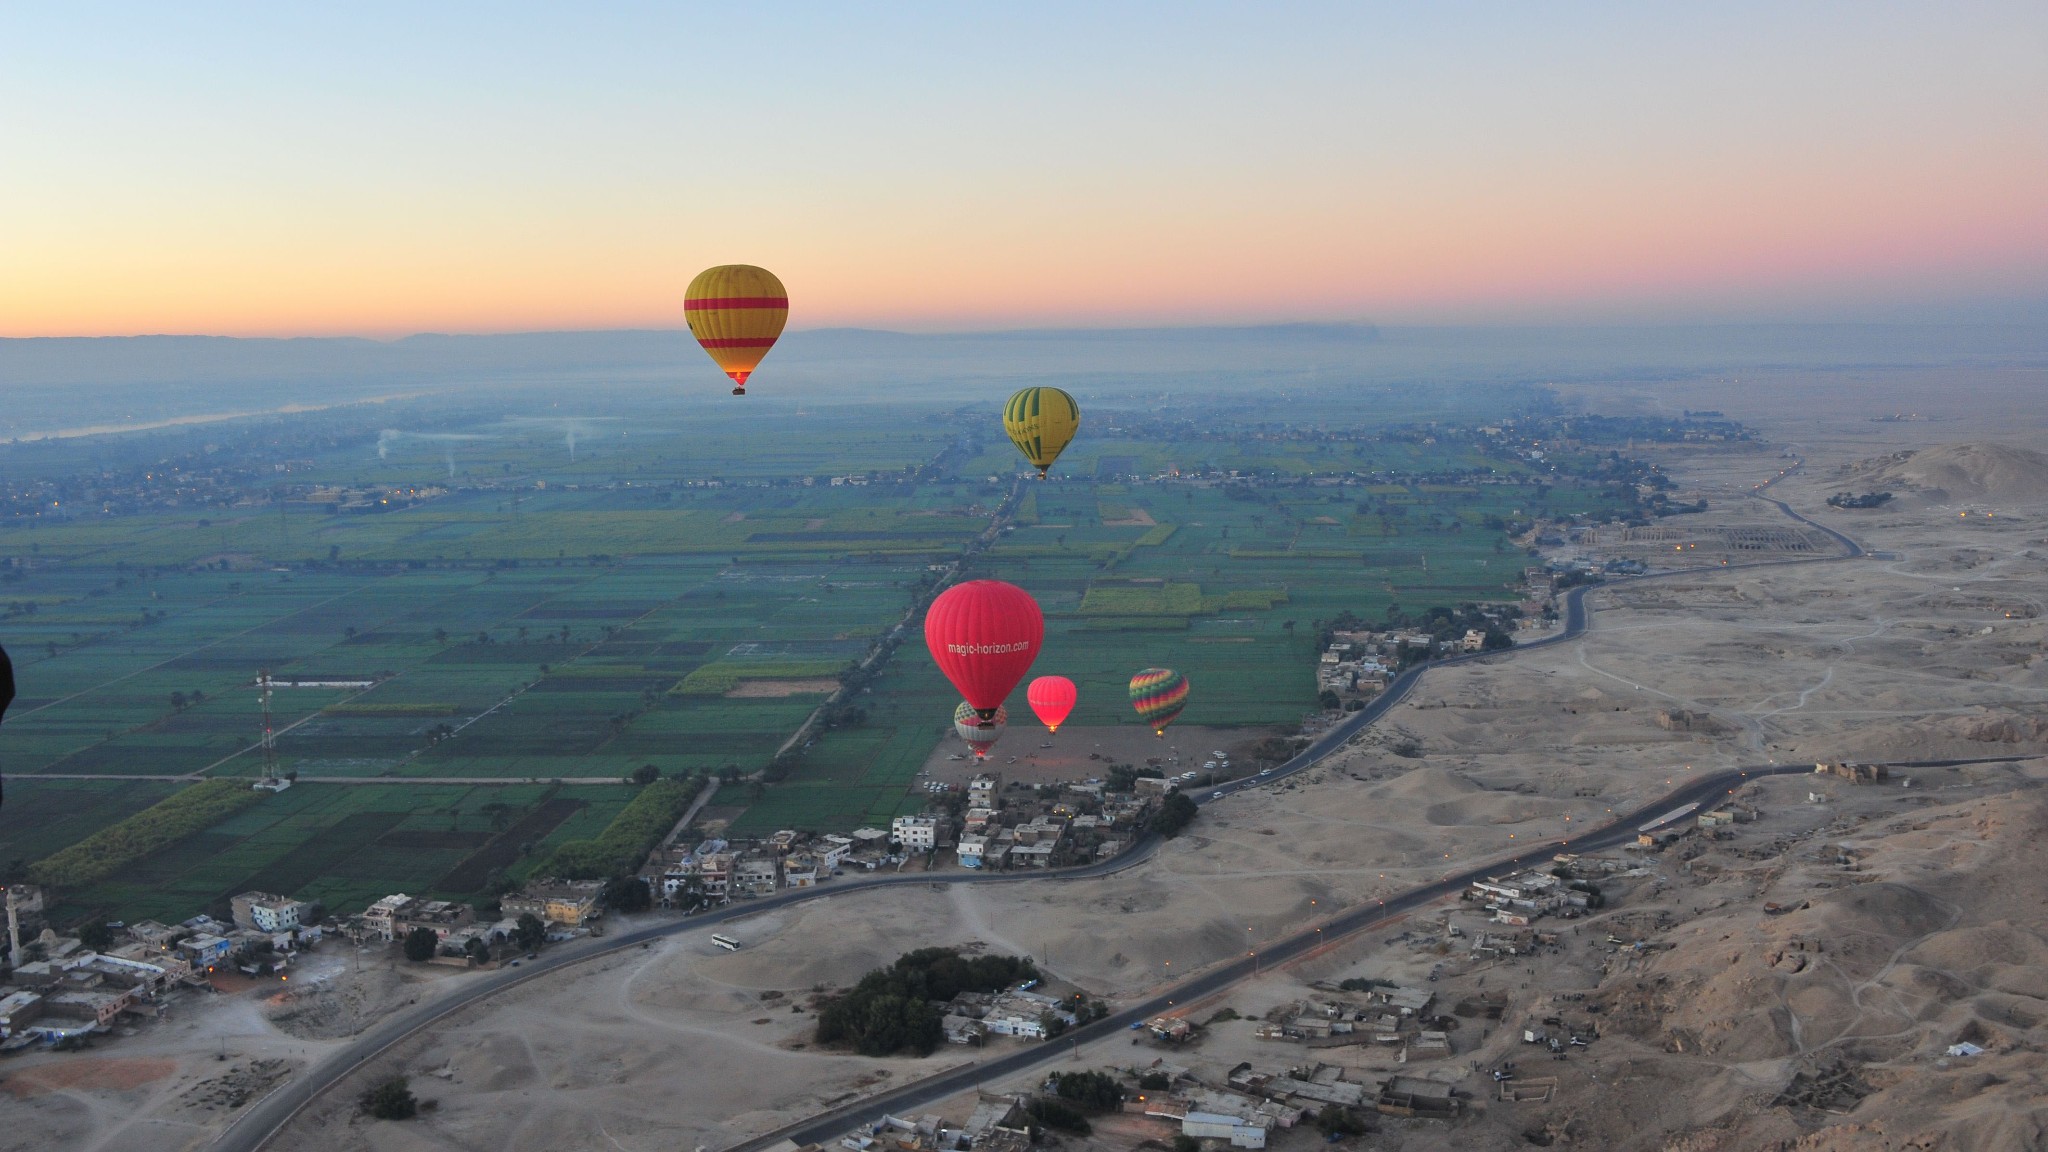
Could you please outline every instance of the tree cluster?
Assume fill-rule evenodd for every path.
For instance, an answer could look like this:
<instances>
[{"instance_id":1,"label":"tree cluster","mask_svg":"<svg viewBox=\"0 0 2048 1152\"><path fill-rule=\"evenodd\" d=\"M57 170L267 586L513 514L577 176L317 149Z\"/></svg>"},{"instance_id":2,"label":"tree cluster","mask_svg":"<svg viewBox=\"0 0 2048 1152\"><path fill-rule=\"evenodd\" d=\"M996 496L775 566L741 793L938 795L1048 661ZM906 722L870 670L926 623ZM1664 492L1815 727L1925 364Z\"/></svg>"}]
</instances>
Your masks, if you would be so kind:
<instances>
[{"instance_id":1,"label":"tree cluster","mask_svg":"<svg viewBox=\"0 0 2048 1152\"><path fill-rule=\"evenodd\" d=\"M361 1099L361 1110L376 1119L391 1120L401 1120L413 1118L418 1112L418 1101L410 1091L407 1079L401 1076L380 1083L368 1090Z\"/></svg>"},{"instance_id":2,"label":"tree cluster","mask_svg":"<svg viewBox=\"0 0 2048 1152\"><path fill-rule=\"evenodd\" d=\"M693 800L696 790L693 780L657 779L647 784L595 839L567 841L557 848L542 872L570 879L596 879L635 871L654 844L672 828Z\"/></svg>"},{"instance_id":3,"label":"tree cluster","mask_svg":"<svg viewBox=\"0 0 2048 1152\"><path fill-rule=\"evenodd\" d=\"M431 927L420 926L412 929L404 938L402 947L405 956L409 961L420 963L431 959L438 950L440 940L438 935Z\"/></svg>"},{"instance_id":4,"label":"tree cluster","mask_svg":"<svg viewBox=\"0 0 2048 1152\"><path fill-rule=\"evenodd\" d=\"M1115 1110L1125 1098L1125 1092L1117 1078L1099 1071L1053 1073L1050 1079L1057 1097L1089 1112L1102 1113Z\"/></svg>"},{"instance_id":5,"label":"tree cluster","mask_svg":"<svg viewBox=\"0 0 2048 1152\"><path fill-rule=\"evenodd\" d=\"M1130 764L1113 764L1109 766L1105 779L1104 790L1108 792L1118 792L1127 793L1135 790L1135 781L1144 778L1163 778L1164 774L1161 770L1150 767L1137 767Z\"/></svg>"},{"instance_id":6,"label":"tree cluster","mask_svg":"<svg viewBox=\"0 0 2048 1152\"><path fill-rule=\"evenodd\" d=\"M870 971L851 989L828 1002L819 1012L815 1037L820 1044L849 1044L862 1055L883 1056L906 1050L926 1056L943 1041L942 1014L934 1004L949 1001L962 992L992 992L1038 976L1030 958L999 956L967 957L950 948L926 948L902 955L889 967Z\"/></svg>"},{"instance_id":7,"label":"tree cluster","mask_svg":"<svg viewBox=\"0 0 2048 1152\"><path fill-rule=\"evenodd\" d=\"M530 952L538 948L546 939L546 924L531 912L521 914L512 931L512 940L517 947Z\"/></svg>"},{"instance_id":8,"label":"tree cluster","mask_svg":"<svg viewBox=\"0 0 2048 1152\"><path fill-rule=\"evenodd\" d=\"M1176 791L1167 796L1152 821L1151 830L1166 838L1173 838L1193 820L1199 811L1195 802L1183 793Z\"/></svg>"},{"instance_id":9,"label":"tree cluster","mask_svg":"<svg viewBox=\"0 0 2048 1152\"><path fill-rule=\"evenodd\" d=\"M1082 1110L1067 1102L1056 1097L1034 1096L1025 1104L1025 1110L1034 1122L1045 1127L1077 1134L1088 1134L1091 1130L1091 1126Z\"/></svg>"},{"instance_id":10,"label":"tree cluster","mask_svg":"<svg viewBox=\"0 0 2048 1152\"><path fill-rule=\"evenodd\" d=\"M644 878L637 876L619 876L607 881L600 893L599 900L604 907L624 913L635 913L647 910L652 905L652 895L650 886Z\"/></svg>"},{"instance_id":11,"label":"tree cluster","mask_svg":"<svg viewBox=\"0 0 2048 1152\"><path fill-rule=\"evenodd\" d=\"M252 791L244 780L216 778L197 783L30 866L27 876L32 882L51 887L78 888L103 878L129 863L164 848L217 823L240 808L259 802L266 794Z\"/></svg>"}]
</instances>

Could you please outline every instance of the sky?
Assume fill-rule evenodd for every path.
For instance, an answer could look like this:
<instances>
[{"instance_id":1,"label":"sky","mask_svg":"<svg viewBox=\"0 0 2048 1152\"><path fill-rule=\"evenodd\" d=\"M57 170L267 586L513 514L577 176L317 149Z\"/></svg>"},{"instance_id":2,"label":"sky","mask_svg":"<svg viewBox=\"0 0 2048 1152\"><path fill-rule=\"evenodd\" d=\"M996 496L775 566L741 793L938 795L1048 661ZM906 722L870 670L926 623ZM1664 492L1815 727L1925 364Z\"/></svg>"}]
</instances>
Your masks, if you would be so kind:
<instances>
[{"instance_id":1,"label":"sky","mask_svg":"<svg viewBox=\"0 0 2048 1152\"><path fill-rule=\"evenodd\" d=\"M702 266L743 261L774 269L790 289L793 327L863 326L915 330L1325 321L1393 324L2048 320L2048 4L1819 3L864 4L25 4L0 6L0 336L143 334L366 335L680 326L682 289Z\"/></svg>"}]
</instances>

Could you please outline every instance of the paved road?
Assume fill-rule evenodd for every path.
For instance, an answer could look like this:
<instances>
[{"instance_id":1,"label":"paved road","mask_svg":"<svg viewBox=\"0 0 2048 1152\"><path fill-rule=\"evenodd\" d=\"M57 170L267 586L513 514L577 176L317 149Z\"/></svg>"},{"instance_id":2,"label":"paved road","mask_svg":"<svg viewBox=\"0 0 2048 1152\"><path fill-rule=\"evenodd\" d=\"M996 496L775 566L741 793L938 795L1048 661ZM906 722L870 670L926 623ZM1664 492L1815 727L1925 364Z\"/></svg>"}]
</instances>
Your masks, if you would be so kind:
<instances>
[{"instance_id":1,"label":"paved road","mask_svg":"<svg viewBox=\"0 0 2048 1152\"><path fill-rule=\"evenodd\" d=\"M1022 1049L911 1084L735 1147L729 1152L747 1152L786 1137L800 1143L826 1141L862 1123L925 1106L985 1082L1009 1078L1040 1064L1066 1059L1072 1045L1085 1044L1129 1031L1130 1025L1222 991L1266 967L1285 962L1356 933L1372 929L1456 894L1474 880L1546 862L1557 852L1593 852L1634 838L1638 826L1685 804L1727 794L1752 777L1812 771L1805 766L1766 766L1704 775L1604 827L1576 838L1533 845L1524 854L1447 874L1444 878L1381 902L1357 905L1311 928L1259 948L1256 952L1208 971L1096 1022L1071 1031L1059 1041Z\"/></svg>"},{"instance_id":2,"label":"paved road","mask_svg":"<svg viewBox=\"0 0 2048 1152\"><path fill-rule=\"evenodd\" d=\"M458 1011L509 988L627 948L801 902L884 886L1072 882L1115 874L1152 858L1161 841L1148 834L1118 857L1078 868L1016 873L888 873L797 890L551 949L534 961L482 975L452 994L388 1015L348 1045L254 1105L214 1142L214 1152L256 1152L302 1108L367 1062L413 1034ZM1287 961L1328 940L1377 925L1452 894L1474 879L1549 857L1557 851L1593 851L1627 839L1645 819L1694 800L1729 791L1751 776L1811 770L1768 765L1704 776L1598 830L1457 873L1376 904L1357 906L1308 931L1268 945L1260 954L1208 971L1155 997L1069 1034L1075 1042L1088 1042L1183 1002L1208 996L1253 973L1254 965ZM1271 773L1224 784L1195 799L1201 805L1308 770L1404 699L1429 667L1507 658L1510 652L1568 642L1585 633L1590 618L1583 598L1597 586L1580 586L1567 591L1562 630L1505 652L1460 655L1411 668L1359 712L1351 714ZM1026 1049L866 1100L732 1150L740 1152L788 1134L803 1142L838 1133L888 1111L919 1107L988 1079L1005 1077L1059 1057L1063 1044ZM1843 559L1864 554L1851 540L1816 524L1845 545L1846 556L1772 560L1671 571L1631 581ZM1769 501L1791 516L1809 524L1778 501Z\"/></svg>"}]
</instances>

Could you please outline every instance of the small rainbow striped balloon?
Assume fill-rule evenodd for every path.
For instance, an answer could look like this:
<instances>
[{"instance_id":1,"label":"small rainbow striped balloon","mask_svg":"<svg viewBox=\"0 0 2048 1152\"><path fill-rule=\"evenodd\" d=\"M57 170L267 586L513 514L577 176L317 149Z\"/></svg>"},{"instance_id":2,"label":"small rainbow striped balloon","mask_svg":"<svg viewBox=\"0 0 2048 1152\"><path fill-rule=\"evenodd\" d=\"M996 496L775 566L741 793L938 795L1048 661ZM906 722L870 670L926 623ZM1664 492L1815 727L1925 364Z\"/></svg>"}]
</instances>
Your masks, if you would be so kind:
<instances>
[{"instance_id":1,"label":"small rainbow striped balloon","mask_svg":"<svg viewBox=\"0 0 2048 1152\"><path fill-rule=\"evenodd\" d=\"M1165 728L1183 711L1189 690L1189 683L1185 676L1170 669L1148 667L1134 675L1129 682L1129 695L1134 708L1142 720L1155 728L1155 733L1162 736Z\"/></svg>"}]
</instances>

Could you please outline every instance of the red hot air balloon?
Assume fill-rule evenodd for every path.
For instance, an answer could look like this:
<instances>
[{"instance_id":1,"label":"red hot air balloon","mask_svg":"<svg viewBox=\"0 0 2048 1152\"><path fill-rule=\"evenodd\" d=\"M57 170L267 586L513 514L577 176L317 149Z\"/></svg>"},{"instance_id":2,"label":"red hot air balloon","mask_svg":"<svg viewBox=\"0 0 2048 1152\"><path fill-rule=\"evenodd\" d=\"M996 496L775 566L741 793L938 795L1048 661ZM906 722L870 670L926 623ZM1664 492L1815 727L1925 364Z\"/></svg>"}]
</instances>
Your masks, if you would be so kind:
<instances>
[{"instance_id":1,"label":"red hot air balloon","mask_svg":"<svg viewBox=\"0 0 2048 1152\"><path fill-rule=\"evenodd\" d=\"M994 580L973 580L949 588L932 603L924 623L925 639L937 666L983 721L993 720L997 710L1031 666L1042 644L1044 627L1041 610L1030 595L1014 585Z\"/></svg>"},{"instance_id":2,"label":"red hot air balloon","mask_svg":"<svg viewBox=\"0 0 2048 1152\"><path fill-rule=\"evenodd\" d=\"M1027 701L1037 717L1054 733L1070 715L1077 700L1077 688L1070 679L1059 676L1045 676L1034 679L1027 688Z\"/></svg>"}]
</instances>

